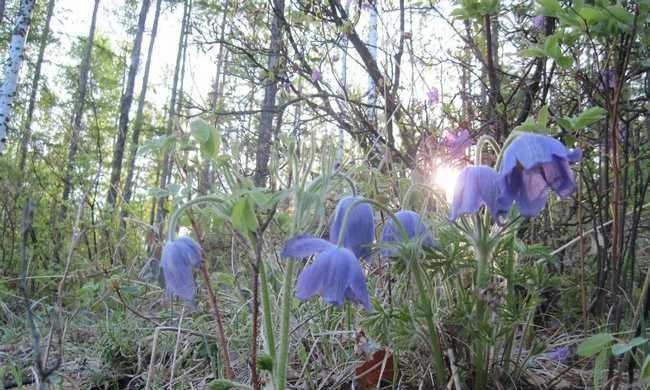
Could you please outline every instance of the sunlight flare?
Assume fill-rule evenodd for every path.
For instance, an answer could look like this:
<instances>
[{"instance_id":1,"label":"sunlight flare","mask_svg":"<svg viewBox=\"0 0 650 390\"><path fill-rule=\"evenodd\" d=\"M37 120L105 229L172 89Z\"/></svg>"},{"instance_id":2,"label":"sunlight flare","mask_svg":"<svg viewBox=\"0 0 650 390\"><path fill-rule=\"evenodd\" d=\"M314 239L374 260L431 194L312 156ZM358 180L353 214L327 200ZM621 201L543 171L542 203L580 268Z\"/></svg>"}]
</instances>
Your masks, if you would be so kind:
<instances>
[{"instance_id":1,"label":"sunlight flare","mask_svg":"<svg viewBox=\"0 0 650 390\"><path fill-rule=\"evenodd\" d=\"M446 199L450 204L453 199L454 191L460 170L455 167L443 165L439 165L436 170L434 174L434 182L435 186L444 192Z\"/></svg>"}]
</instances>

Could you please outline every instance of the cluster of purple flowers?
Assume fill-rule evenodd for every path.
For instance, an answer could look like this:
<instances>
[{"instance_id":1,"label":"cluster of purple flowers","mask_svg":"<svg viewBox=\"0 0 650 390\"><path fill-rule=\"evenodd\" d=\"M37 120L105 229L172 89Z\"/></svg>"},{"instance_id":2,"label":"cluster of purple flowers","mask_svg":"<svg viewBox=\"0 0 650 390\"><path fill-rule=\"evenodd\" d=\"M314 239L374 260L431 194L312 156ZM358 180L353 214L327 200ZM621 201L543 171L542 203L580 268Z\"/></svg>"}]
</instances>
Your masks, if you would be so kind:
<instances>
[{"instance_id":1,"label":"cluster of purple flowers","mask_svg":"<svg viewBox=\"0 0 650 390\"><path fill-rule=\"evenodd\" d=\"M283 256L300 258L317 254L313 263L303 269L298 278L295 296L301 300L306 300L316 295L320 295L326 303L339 307L347 300L353 303L362 305L365 309L370 310L370 301L365 278L360 261L369 259L375 235L374 214L372 207L367 203L363 203L363 198L349 196L340 200L335 210L330 229L329 241L309 235L299 235L287 241L282 252ZM428 232L426 226L422 223L418 214L412 211L400 211L395 215L404 228L408 239L418 239L426 246L434 246L435 242ZM382 250L382 255L388 257L394 256L398 253L388 245L399 243L404 238L393 219L385 224L380 241L387 247ZM348 213L347 226L343 226L346 213Z\"/></svg>"},{"instance_id":2,"label":"cluster of purple flowers","mask_svg":"<svg viewBox=\"0 0 650 390\"><path fill-rule=\"evenodd\" d=\"M486 205L491 215L497 222L508 213L513 203L517 205L521 216L532 217L538 215L545 207L549 191L553 189L561 198L567 198L576 191L576 184L569 164L580 161L582 157L580 149L571 150L554 138L540 134L522 133L503 151L502 162L498 171L488 166L473 166L465 168L458 178L451 207L450 220L456 220L460 215L476 213L482 205Z\"/></svg>"}]
</instances>

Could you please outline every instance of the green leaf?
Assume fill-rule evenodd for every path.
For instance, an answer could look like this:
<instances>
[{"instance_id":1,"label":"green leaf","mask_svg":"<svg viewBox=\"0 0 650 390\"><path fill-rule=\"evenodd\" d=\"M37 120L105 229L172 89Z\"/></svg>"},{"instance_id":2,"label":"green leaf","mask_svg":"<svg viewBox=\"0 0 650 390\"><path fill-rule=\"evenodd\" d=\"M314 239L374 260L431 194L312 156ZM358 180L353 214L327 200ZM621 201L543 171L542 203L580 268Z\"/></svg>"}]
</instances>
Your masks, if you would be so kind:
<instances>
[{"instance_id":1,"label":"green leaf","mask_svg":"<svg viewBox=\"0 0 650 390\"><path fill-rule=\"evenodd\" d=\"M558 13L562 10L560 3L556 0L538 0L538 3L544 8L545 12L549 14L549 16L552 16L557 14Z\"/></svg>"},{"instance_id":2,"label":"green leaf","mask_svg":"<svg viewBox=\"0 0 650 390\"><path fill-rule=\"evenodd\" d=\"M559 46L559 36L553 35L548 37L544 43L544 49L547 55L555 59L563 55Z\"/></svg>"},{"instance_id":3,"label":"green leaf","mask_svg":"<svg viewBox=\"0 0 650 390\"><path fill-rule=\"evenodd\" d=\"M610 344L614 341L614 337L608 333L601 333L590 337L585 340L578 346L577 350L577 354L582 357L590 357L595 355L608 348Z\"/></svg>"},{"instance_id":4,"label":"green leaf","mask_svg":"<svg viewBox=\"0 0 650 390\"><path fill-rule=\"evenodd\" d=\"M257 221L256 216L248 196L242 196L237 202L233 208L231 216L233 226L237 229L243 232L251 232L256 230L257 226Z\"/></svg>"},{"instance_id":5,"label":"green leaf","mask_svg":"<svg viewBox=\"0 0 650 390\"><path fill-rule=\"evenodd\" d=\"M538 114L537 121L540 127L545 128L547 127L549 114L548 106L544 105L540 110Z\"/></svg>"},{"instance_id":6,"label":"green leaf","mask_svg":"<svg viewBox=\"0 0 650 390\"><path fill-rule=\"evenodd\" d=\"M634 22L634 16L624 8L619 5L612 5L605 8L617 19L617 20L629 26L631 26Z\"/></svg>"},{"instance_id":7,"label":"green leaf","mask_svg":"<svg viewBox=\"0 0 650 390\"><path fill-rule=\"evenodd\" d=\"M556 123L566 130L574 130L574 126L571 120L567 118L556 118Z\"/></svg>"},{"instance_id":8,"label":"green leaf","mask_svg":"<svg viewBox=\"0 0 650 390\"><path fill-rule=\"evenodd\" d=\"M220 145L220 135L217 129L212 126L204 120L200 118L193 120L190 125L191 129L191 134L199 141L202 154L206 157L210 158L214 158L218 153Z\"/></svg>"},{"instance_id":9,"label":"green leaf","mask_svg":"<svg viewBox=\"0 0 650 390\"><path fill-rule=\"evenodd\" d=\"M546 53L542 48L534 46L523 50L521 51L522 56L527 58L534 57L545 57Z\"/></svg>"},{"instance_id":10,"label":"green leaf","mask_svg":"<svg viewBox=\"0 0 650 390\"><path fill-rule=\"evenodd\" d=\"M602 385L606 372L606 366L608 354L608 350L602 350L598 355L595 360L594 365L594 371L593 375L594 381L594 389L602 389L601 383Z\"/></svg>"},{"instance_id":11,"label":"green leaf","mask_svg":"<svg viewBox=\"0 0 650 390\"><path fill-rule=\"evenodd\" d=\"M641 370L640 379L649 379L650 377L650 355L646 356L646 357Z\"/></svg>"},{"instance_id":12,"label":"green leaf","mask_svg":"<svg viewBox=\"0 0 650 390\"><path fill-rule=\"evenodd\" d=\"M588 126L593 124L598 121L602 120L606 115L606 110L600 107L592 107L582 112L575 121L574 126L577 129L582 129Z\"/></svg>"},{"instance_id":13,"label":"green leaf","mask_svg":"<svg viewBox=\"0 0 650 390\"><path fill-rule=\"evenodd\" d=\"M617 356L621 355L633 349L633 348L643 344L647 342L648 340L642 337L636 337L626 343L625 342L621 343L618 343L612 346L612 353Z\"/></svg>"},{"instance_id":14,"label":"green leaf","mask_svg":"<svg viewBox=\"0 0 650 390\"><path fill-rule=\"evenodd\" d=\"M206 142L209 140L211 132L210 131L211 126L204 120L199 117L191 122L190 126L191 130L191 134L201 143Z\"/></svg>"},{"instance_id":15,"label":"green leaf","mask_svg":"<svg viewBox=\"0 0 650 390\"><path fill-rule=\"evenodd\" d=\"M569 69L571 66L573 62L573 60L571 57L567 56L561 56L556 58L556 61L559 66L564 69Z\"/></svg>"}]
</instances>

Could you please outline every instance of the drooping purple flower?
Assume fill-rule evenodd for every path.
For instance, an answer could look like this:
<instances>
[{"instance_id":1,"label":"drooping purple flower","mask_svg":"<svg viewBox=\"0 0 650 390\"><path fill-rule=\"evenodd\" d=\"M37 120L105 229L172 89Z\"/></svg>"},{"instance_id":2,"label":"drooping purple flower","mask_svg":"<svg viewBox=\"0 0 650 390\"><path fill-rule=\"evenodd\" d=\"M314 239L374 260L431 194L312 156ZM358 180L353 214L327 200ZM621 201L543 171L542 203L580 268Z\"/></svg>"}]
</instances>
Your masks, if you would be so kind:
<instances>
[{"instance_id":1,"label":"drooping purple flower","mask_svg":"<svg viewBox=\"0 0 650 390\"><path fill-rule=\"evenodd\" d=\"M455 220L460 216L464 214L473 214L477 212L482 205L486 205L493 219L498 222L509 211L512 201L508 205L504 197L502 204L498 202L501 192L499 176L493 168L486 166L471 166L463 169L460 174L456 182L453 199L451 206L450 220Z\"/></svg>"},{"instance_id":2,"label":"drooping purple flower","mask_svg":"<svg viewBox=\"0 0 650 390\"><path fill-rule=\"evenodd\" d=\"M548 352L546 355L548 359L559 363L565 363L570 359L571 355L571 351L570 347L566 346L564 346Z\"/></svg>"},{"instance_id":3,"label":"drooping purple flower","mask_svg":"<svg viewBox=\"0 0 650 390\"><path fill-rule=\"evenodd\" d=\"M322 74L320 70L316 69L314 69L311 74L310 76L310 80L313 82L316 82L321 80L322 78Z\"/></svg>"},{"instance_id":4,"label":"drooping purple flower","mask_svg":"<svg viewBox=\"0 0 650 390\"><path fill-rule=\"evenodd\" d=\"M175 240L167 243L163 249L161 259L161 266L163 271L166 287L166 291L169 296L176 295L193 305L196 292L196 286L192 274L192 270L200 265L203 261L201 248L191 237L180 237Z\"/></svg>"},{"instance_id":5,"label":"drooping purple flower","mask_svg":"<svg viewBox=\"0 0 650 390\"><path fill-rule=\"evenodd\" d=\"M501 176L500 180L503 191L498 201L500 205L510 204L514 200L523 216L528 217L536 216L545 207L549 190L555 191L560 197L566 198L576 191L576 184L569 164L581 161L582 154L580 149L570 150L558 140L548 136L530 133L523 133L514 140L504 151L502 163L499 172Z\"/></svg>"},{"instance_id":6,"label":"drooping purple flower","mask_svg":"<svg viewBox=\"0 0 650 390\"><path fill-rule=\"evenodd\" d=\"M350 250L360 259L364 259L370 256L371 250L371 246L374 240L374 215L372 207L367 203L357 203L350 212L342 243L342 246ZM333 243L338 243L340 233L341 233L344 218L347 211L352 204L364 198L360 196L347 196L340 200L337 204L330 228L329 240Z\"/></svg>"},{"instance_id":7,"label":"drooping purple flower","mask_svg":"<svg viewBox=\"0 0 650 390\"><path fill-rule=\"evenodd\" d=\"M427 92L426 94L427 100L427 102L429 106L433 106L438 104L440 100L439 91L436 87L430 87Z\"/></svg>"},{"instance_id":8,"label":"drooping purple flower","mask_svg":"<svg viewBox=\"0 0 650 390\"><path fill-rule=\"evenodd\" d=\"M545 28L545 18L543 15L539 15L534 17L533 17L532 21L533 29L539 31Z\"/></svg>"},{"instance_id":9,"label":"drooping purple flower","mask_svg":"<svg viewBox=\"0 0 650 390\"><path fill-rule=\"evenodd\" d=\"M428 231L426 225L422 222L419 214L413 211L407 210L396 212L395 216L403 226L409 240L414 238L420 240L423 246L428 248L432 248L436 246L436 242ZM396 256L398 252L396 248L390 246L390 244L394 244L402 241L403 239L401 232L391 217L384 226L380 240L382 244L388 244L387 247L382 249L381 254L386 257Z\"/></svg>"},{"instance_id":10,"label":"drooping purple flower","mask_svg":"<svg viewBox=\"0 0 650 390\"><path fill-rule=\"evenodd\" d=\"M464 129L456 134L455 134L448 130L444 140L444 145L446 149L448 155L452 160L456 160L462 158L465 153L465 150L472 145L471 135L468 129Z\"/></svg>"},{"instance_id":11,"label":"drooping purple flower","mask_svg":"<svg viewBox=\"0 0 650 390\"><path fill-rule=\"evenodd\" d=\"M289 257L304 257L319 253L312 264L304 268L298 277L296 288L296 297L304 301L318 294L322 297L324 301L337 307L341 306L345 300L362 305L367 311L371 308L364 275L358 259L353 252L348 249L340 247L325 240L307 235L299 235L287 241L281 255Z\"/></svg>"}]
</instances>

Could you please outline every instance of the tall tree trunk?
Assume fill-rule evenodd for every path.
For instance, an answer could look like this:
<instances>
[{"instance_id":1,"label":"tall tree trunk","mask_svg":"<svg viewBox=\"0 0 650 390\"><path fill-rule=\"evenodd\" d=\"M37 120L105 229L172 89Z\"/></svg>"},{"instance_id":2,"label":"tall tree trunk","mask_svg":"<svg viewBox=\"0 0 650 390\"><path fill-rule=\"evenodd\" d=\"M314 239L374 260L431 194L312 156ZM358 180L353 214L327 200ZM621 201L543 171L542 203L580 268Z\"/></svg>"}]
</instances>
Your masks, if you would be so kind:
<instances>
[{"instance_id":1,"label":"tall tree trunk","mask_svg":"<svg viewBox=\"0 0 650 390\"><path fill-rule=\"evenodd\" d=\"M255 186L264 187L269 174L268 163L269 162L273 131L273 119L275 115L276 99L278 87L277 78L275 76L266 78L265 87L265 91L260 122L260 129L256 149L256 167L254 179ZM271 27L271 38L269 54L267 61L267 67L270 73L276 75L282 42L282 30L281 25L284 18L284 0L273 0L273 19Z\"/></svg>"},{"instance_id":2,"label":"tall tree trunk","mask_svg":"<svg viewBox=\"0 0 650 390\"><path fill-rule=\"evenodd\" d=\"M183 17L181 25L175 68L169 105L168 110L168 115L166 127L166 135L171 136L176 118L177 96L182 63L183 59L185 36L187 33L187 26L189 22L190 6L190 0L185 0ZM160 188L165 188L168 184L171 177L173 149L171 148L165 152L162 164L160 178ZM167 196L161 196L158 200L155 214L156 222L159 226L162 233L162 222L166 215L165 205L167 200Z\"/></svg>"},{"instance_id":3,"label":"tall tree trunk","mask_svg":"<svg viewBox=\"0 0 650 390\"><path fill-rule=\"evenodd\" d=\"M4 20L5 6L6 1L4 0L0 0L0 23L1 25Z\"/></svg>"},{"instance_id":4,"label":"tall tree trunk","mask_svg":"<svg viewBox=\"0 0 650 390\"><path fill-rule=\"evenodd\" d=\"M116 199L119 188L124 152L129 120L129 113L132 105L135 82L135 78L139 67L141 47L148 11L152 0L142 0L138 22L138 28L134 40L133 49L131 55L131 61L124 93L121 97L117 139L114 147L110 181L107 197L107 203L112 206L115 204Z\"/></svg>"},{"instance_id":5,"label":"tall tree trunk","mask_svg":"<svg viewBox=\"0 0 650 390\"><path fill-rule=\"evenodd\" d=\"M210 100L211 122L214 127L218 127L219 116L215 115L218 103L222 95L223 87L223 83L220 82L222 77L225 54L225 47L224 42L226 27L226 18L228 14L229 1L226 0L223 11L220 25L219 42L220 42L216 62L216 67L215 78L210 96ZM209 191L212 181L212 161L209 159L205 159L202 164L201 172L199 176L199 183L198 190L200 194L205 194Z\"/></svg>"},{"instance_id":6,"label":"tall tree trunk","mask_svg":"<svg viewBox=\"0 0 650 390\"><path fill-rule=\"evenodd\" d=\"M42 65L46 48L49 40L50 26L51 19L53 15L55 0L49 0L47 7L46 16L39 46L39 50L32 80L32 86L25 122L23 126L23 132L21 144L19 163L20 174L24 174L28 149L31 141L32 131L31 127L34 113L36 100L38 95L41 72Z\"/></svg>"},{"instance_id":7,"label":"tall tree trunk","mask_svg":"<svg viewBox=\"0 0 650 390\"><path fill-rule=\"evenodd\" d=\"M80 69L77 95L75 101L72 122L72 129L65 176L61 210L60 215L61 219L65 219L66 209L66 203L69 198L72 188L72 179L81 129L84 109L90 69L92 52L95 34L97 17L100 0L95 0L94 8L88 37Z\"/></svg>"},{"instance_id":8,"label":"tall tree trunk","mask_svg":"<svg viewBox=\"0 0 650 390\"><path fill-rule=\"evenodd\" d=\"M154 18L145 66L142 84L141 92L139 97L137 110L130 148L129 157L127 163L127 174L123 190L123 195L124 201L127 205L131 199L136 157L139 144L139 139L143 123L144 109L146 98L151 61L157 32L162 0L157 0Z\"/></svg>"},{"instance_id":9,"label":"tall tree trunk","mask_svg":"<svg viewBox=\"0 0 650 390\"><path fill-rule=\"evenodd\" d=\"M7 128L9 124L11 107L16 91L20 68L24 57L25 44L27 36L32 19L32 14L36 0L21 0L19 13L16 20L9 47L9 57L6 63L3 74L4 78L0 91L0 154L2 154L6 140Z\"/></svg>"}]
</instances>

